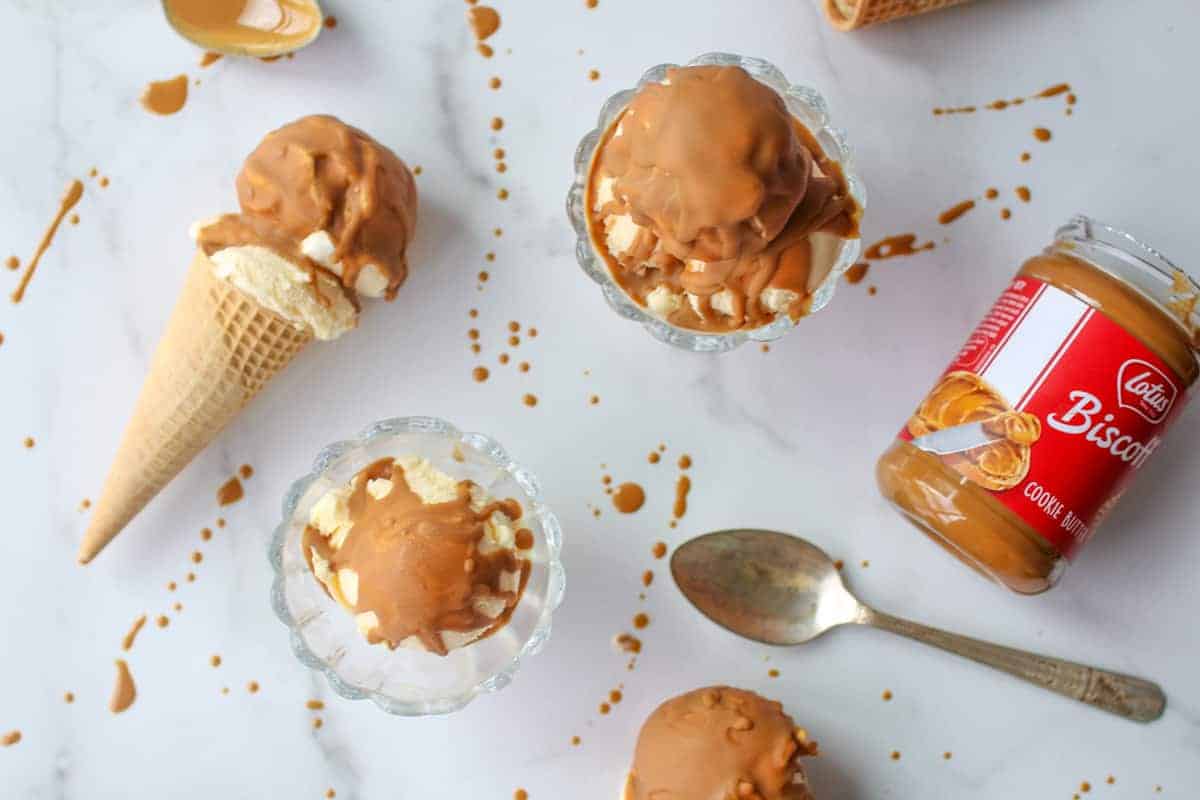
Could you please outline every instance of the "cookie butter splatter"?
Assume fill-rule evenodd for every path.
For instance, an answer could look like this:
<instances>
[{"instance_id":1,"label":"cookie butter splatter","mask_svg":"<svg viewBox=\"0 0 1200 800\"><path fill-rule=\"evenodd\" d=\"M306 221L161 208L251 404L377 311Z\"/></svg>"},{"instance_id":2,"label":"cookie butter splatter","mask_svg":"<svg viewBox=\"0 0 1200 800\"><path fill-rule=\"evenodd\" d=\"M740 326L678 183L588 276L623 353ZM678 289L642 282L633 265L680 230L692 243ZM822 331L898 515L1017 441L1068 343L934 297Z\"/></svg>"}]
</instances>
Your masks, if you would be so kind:
<instances>
[{"instance_id":1,"label":"cookie butter splatter","mask_svg":"<svg viewBox=\"0 0 1200 800\"><path fill-rule=\"evenodd\" d=\"M661 559L665 557L668 551L668 547L666 543L658 540L652 547L652 554L655 559Z\"/></svg>"},{"instance_id":2,"label":"cookie butter splatter","mask_svg":"<svg viewBox=\"0 0 1200 800\"><path fill-rule=\"evenodd\" d=\"M866 262L858 262L849 268L845 274L845 280L851 284L858 284L865 278L870 268L870 264Z\"/></svg>"},{"instance_id":3,"label":"cookie butter splatter","mask_svg":"<svg viewBox=\"0 0 1200 800\"><path fill-rule=\"evenodd\" d=\"M868 260L881 260L903 256L909 256L934 249L936 245L931 241L918 245L916 234L906 233L887 237L876 242L867 248L864 255Z\"/></svg>"},{"instance_id":4,"label":"cookie butter splatter","mask_svg":"<svg viewBox=\"0 0 1200 800\"><path fill-rule=\"evenodd\" d=\"M12 730L0 737L0 746L9 747L18 744L22 738L22 733L18 730Z\"/></svg>"},{"instance_id":5,"label":"cookie butter splatter","mask_svg":"<svg viewBox=\"0 0 1200 800\"><path fill-rule=\"evenodd\" d=\"M621 633L615 637L614 644L620 652L632 654L639 654L642 650L642 643L639 638L628 633Z\"/></svg>"},{"instance_id":6,"label":"cookie butter splatter","mask_svg":"<svg viewBox=\"0 0 1200 800\"><path fill-rule=\"evenodd\" d=\"M187 102L189 81L186 74L181 74L170 79L151 82L144 89L140 99L141 104L146 111L159 115L169 115L179 112Z\"/></svg>"},{"instance_id":7,"label":"cookie butter splatter","mask_svg":"<svg viewBox=\"0 0 1200 800\"><path fill-rule=\"evenodd\" d=\"M620 512L627 514L636 512L643 506L646 498L644 489L636 483L626 482L618 486L612 497L614 507Z\"/></svg>"},{"instance_id":8,"label":"cookie butter splatter","mask_svg":"<svg viewBox=\"0 0 1200 800\"><path fill-rule=\"evenodd\" d=\"M1055 84L1029 96L1015 98L1010 100L998 99L982 105L983 109L991 111L1000 111L1024 105L1029 100L1043 100L1066 95L1067 105L1074 105L1075 101L1070 84L1066 83ZM955 107L938 107L933 109L932 113L936 116L976 113L980 108L975 105Z\"/></svg>"},{"instance_id":9,"label":"cookie butter splatter","mask_svg":"<svg viewBox=\"0 0 1200 800\"><path fill-rule=\"evenodd\" d=\"M469 24L477 41L482 43L496 33L501 24L501 16L493 7L476 5L468 9L467 14Z\"/></svg>"},{"instance_id":10,"label":"cookie butter splatter","mask_svg":"<svg viewBox=\"0 0 1200 800\"><path fill-rule=\"evenodd\" d=\"M1037 127L1033 129L1033 136L1040 142L1049 142L1052 138L1052 133L1049 129L1042 127Z\"/></svg>"},{"instance_id":11,"label":"cookie butter splatter","mask_svg":"<svg viewBox=\"0 0 1200 800\"><path fill-rule=\"evenodd\" d=\"M78 203L83 194L84 188L82 181L75 179L70 182L63 196L60 201L58 211L45 231L16 288L10 296L13 303L21 302L43 255L52 243L63 220ZM10 258L9 263L10 268L15 268L16 258Z\"/></svg>"},{"instance_id":12,"label":"cookie butter splatter","mask_svg":"<svg viewBox=\"0 0 1200 800\"><path fill-rule=\"evenodd\" d=\"M217 498L219 506L225 506L240 501L244 496L244 490L242 484L237 476L233 476L220 487L217 492Z\"/></svg>"},{"instance_id":13,"label":"cookie butter splatter","mask_svg":"<svg viewBox=\"0 0 1200 800\"><path fill-rule=\"evenodd\" d=\"M938 222L943 225L947 225L952 223L957 220L970 211L975 208L976 204L975 200L965 200L942 212L938 217Z\"/></svg>"},{"instance_id":14,"label":"cookie butter splatter","mask_svg":"<svg viewBox=\"0 0 1200 800\"><path fill-rule=\"evenodd\" d=\"M123 638L122 643L122 650L127 651L131 650L135 642L137 636L147 622L147 617L144 613L136 619L129 630Z\"/></svg>"},{"instance_id":15,"label":"cookie butter splatter","mask_svg":"<svg viewBox=\"0 0 1200 800\"><path fill-rule=\"evenodd\" d=\"M686 515L687 509L688 498L692 484L690 478L686 475L680 475L676 484L675 502L673 508L673 514L676 520Z\"/></svg>"},{"instance_id":16,"label":"cookie butter splatter","mask_svg":"<svg viewBox=\"0 0 1200 800\"><path fill-rule=\"evenodd\" d=\"M137 696L136 687L126 661L119 659L115 661L116 671L116 678L109 704L109 710L115 714L121 713L128 709L134 702Z\"/></svg>"}]
</instances>

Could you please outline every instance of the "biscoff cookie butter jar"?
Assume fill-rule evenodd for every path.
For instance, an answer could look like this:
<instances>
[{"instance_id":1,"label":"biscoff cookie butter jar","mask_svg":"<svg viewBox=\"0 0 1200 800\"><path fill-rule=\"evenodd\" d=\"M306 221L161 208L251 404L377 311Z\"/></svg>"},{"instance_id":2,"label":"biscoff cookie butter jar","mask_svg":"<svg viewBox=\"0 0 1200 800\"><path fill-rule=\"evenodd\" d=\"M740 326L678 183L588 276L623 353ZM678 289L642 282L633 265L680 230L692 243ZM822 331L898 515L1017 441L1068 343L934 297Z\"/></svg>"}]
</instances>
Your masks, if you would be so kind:
<instances>
[{"instance_id":1,"label":"biscoff cookie butter jar","mask_svg":"<svg viewBox=\"0 0 1200 800\"><path fill-rule=\"evenodd\" d=\"M877 464L877 480L883 495L915 525L966 564L1020 594L1035 594L1050 588L1160 444L1168 426L1180 414L1200 373L1197 302L1200 286L1158 252L1116 229L1078 215L1058 231L1055 241L1042 253L1026 262Z\"/></svg>"}]
</instances>

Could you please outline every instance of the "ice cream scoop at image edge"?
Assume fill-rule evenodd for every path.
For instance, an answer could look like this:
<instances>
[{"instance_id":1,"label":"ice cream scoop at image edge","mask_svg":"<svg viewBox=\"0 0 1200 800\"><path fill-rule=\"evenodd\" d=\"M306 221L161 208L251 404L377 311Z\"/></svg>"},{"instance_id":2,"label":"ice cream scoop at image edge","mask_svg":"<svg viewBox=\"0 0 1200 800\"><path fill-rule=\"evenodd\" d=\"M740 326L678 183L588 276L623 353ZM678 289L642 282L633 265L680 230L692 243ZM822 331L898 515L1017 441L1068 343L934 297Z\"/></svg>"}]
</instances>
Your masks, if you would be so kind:
<instances>
[{"instance_id":1,"label":"ice cream scoop at image edge","mask_svg":"<svg viewBox=\"0 0 1200 800\"><path fill-rule=\"evenodd\" d=\"M562 532L557 518L544 503L538 479L514 461L498 443L483 434L461 432L449 423L432 417L406 417L376 422L354 439L329 445L316 458L312 471L294 483L284 499L283 518L273 536L268 555L274 574L270 598L276 614L288 629L291 647L302 664L325 675L334 692L348 699L368 699L387 713L403 716L447 714L459 710L479 695L507 687L524 659L541 651L550 636L552 616L564 597L565 574L561 560ZM512 498L522 505L522 524L534 538L527 556L530 566L525 589L507 622L490 634L439 655L419 647L372 644L358 628L356 618L326 592L306 560L303 544L313 507L333 489L347 485L363 468L382 459L416 455L428 461L430 466L461 481L472 481L494 498Z\"/></svg>"},{"instance_id":2,"label":"ice cream scoop at image edge","mask_svg":"<svg viewBox=\"0 0 1200 800\"><path fill-rule=\"evenodd\" d=\"M415 182L405 163L369 136L329 116L305 117L270 133L248 158L237 180L241 211L195 225L193 233L199 247L151 365L77 554L81 564L91 561L313 338L332 340L356 327L361 297L393 297L408 272L405 252L415 230L417 207ZM313 179L305 166L318 155L325 166Z\"/></svg>"},{"instance_id":3,"label":"ice cream scoop at image edge","mask_svg":"<svg viewBox=\"0 0 1200 800\"><path fill-rule=\"evenodd\" d=\"M595 222L596 210L591 207L593 171L602 148L607 145L613 125L645 87L668 82L668 72L681 67L674 64L663 64L647 69L635 87L613 95L603 105L596 128L584 136L576 150L574 161L575 176L567 197L566 210L576 233L576 258L584 273L599 285L606 300L619 316L642 324L652 336L671 345L696 352L725 352L750 341L771 341L785 334L806 316L824 308L832 298L841 275L858 259L862 246L856 232L841 239L833 252L826 255L828 270L818 285L813 286L804 300L804 314L795 319L788 313L775 312L777 317L763 324L712 333L675 324L653 311L647 298L636 299L615 279L612 252L600 253L602 233ZM866 205L866 190L854 169L854 160L843 133L831 126L825 100L814 89L790 83L780 70L764 60L725 53L711 53L694 58L682 67L737 67L779 96L794 122L798 122L808 134L803 139L814 141L827 161L835 163L843 179L847 197L855 206L855 227ZM762 296L750 299L756 303Z\"/></svg>"}]
</instances>

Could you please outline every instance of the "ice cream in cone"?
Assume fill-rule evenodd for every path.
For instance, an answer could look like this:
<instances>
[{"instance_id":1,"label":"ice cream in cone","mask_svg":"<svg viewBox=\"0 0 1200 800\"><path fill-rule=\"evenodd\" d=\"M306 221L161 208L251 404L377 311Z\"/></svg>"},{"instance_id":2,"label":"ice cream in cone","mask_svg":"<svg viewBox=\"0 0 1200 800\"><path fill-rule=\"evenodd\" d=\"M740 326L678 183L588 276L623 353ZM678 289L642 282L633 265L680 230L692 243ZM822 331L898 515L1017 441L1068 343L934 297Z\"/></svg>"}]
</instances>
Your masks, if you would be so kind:
<instances>
[{"instance_id":1,"label":"ice cream in cone","mask_svg":"<svg viewBox=\"0 0 1200 800\"><path fill-rule=\"evenodd\" d=\"M968 0L823 0L824 9L829 20L838 29L847 31L944 8L966 2Z\"/></svg>"},{"instance_id":2,"label":"ice cream in cone","mask_svg":"<svg viewBox=\"0 0 1200 800\"><path fill-rule=\"evenodd\" d=\"M329 116L305 117L269 134L247 160L236 182L242 213L225 215L192 227L199 248L156 354L78 553L81 564L92 560L236 415L312 338L331 341L357 325L361 296L393 298L407 275L406 250L414 231L418 199L412 174L398 157L365 134Z\"/></svg>"}]
</instances>

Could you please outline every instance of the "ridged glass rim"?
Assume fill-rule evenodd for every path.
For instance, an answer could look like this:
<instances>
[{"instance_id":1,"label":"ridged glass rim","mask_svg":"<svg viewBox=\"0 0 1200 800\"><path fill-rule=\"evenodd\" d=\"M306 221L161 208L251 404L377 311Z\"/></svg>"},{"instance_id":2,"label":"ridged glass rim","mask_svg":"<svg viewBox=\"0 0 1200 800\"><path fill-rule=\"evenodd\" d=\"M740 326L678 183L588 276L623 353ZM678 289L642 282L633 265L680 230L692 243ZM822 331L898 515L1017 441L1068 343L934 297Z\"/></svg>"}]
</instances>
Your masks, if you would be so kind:
<instances>
[{"instance_id":1,"label":"ridged glass rim","mask_svg":"<svg viewBox=\"0 0 1200 800\"><path fill-rule=\"evenodd\" d=\"M1160 251L1124 230L1081 214L1076 214L1055 232L1055 245L1086 257L1100 255L1106 258L1096 265L1128 284L1153 302L1186 333L1188 328L1168 305L1175 293L1174 287L1176 276L1181 275L1187 280L1191 294L1200 295L1200 283ZM1190 322L1192 330L1200 328L1200 308L1192 316Z\"/></svg>"},{"instance_id":2,"label":"ridged glass rim","mask_svg":"<svg viewBox=\"0 0 1200 800\"><path fill-rule=\"evenodd\" d=\"M447 421L435 417L413 416L384 419L369 425L353 439L334 442L321 449L308 473L291 484L282 502L282 521L275 529L267 553L274 575L271 588L271 603L277 617L288 629L291 648L297 659L310 669L322 673L335 693L348 700L370 700L380 709L390 714L410 717L448 714L461 709L481 694L498 691L510 683L524 658L537 654L544 648L551 634L553 613L561 604L565 590L565 570L561 561L562 533L558 519L544 503L540 484L530 472L515 462L498 442L481 433L464 433ZM351 685L312 651L301 636L297 622L288 609L284 589L283 551L297 506L311 485L322 478L331 467L349 454L383 440L407 433L443 435L464 447L483 456L511 476L524 492L529 515L537 518L542 528L546 544L547 591L537 625L518 653L500 670L477 683L467 691L436 703L402 701L380 692Z\"/></svg>"},{"instance_id":3,"label":"ridged glass rim","mask_svg":"<svg viewBox=\"0 0 1200 800\"><path fill-rule=\"evenodd\" d=\"M656 339L680 348L696 352L726 352L751 341L767 342L780 338L798 324L785 314L768 324L757 328L717 334L703 333L673 325L653 315L630 298L612 277L605 259L595 251L588 228L586 197L587 183L593 158L603 134L641 88L651 83L660 83L665 79L667 70L681 65L665 63L646 69L635 87L615 93L603 103L596 126L581 139L574 156L575 175L566 200L566 211L576 233L576 258L584 273L599 285L608 303L619 316L640 323ZM712 52L694 58L682 66L713 65L742 67L753 77L779 93L790 112L805 124L829 157L842 167L850 194L863 211L866 207L866 189L854 168L854 157L843 131L830 125L827 105L822 95L811 87L790 83L782 71L767 60L720 52ZM845 239L833 268L813 294L808 314L816 313L831 301L841 276L857 261L862 251L861 238Z\"/></svg>"}]
</instances>

